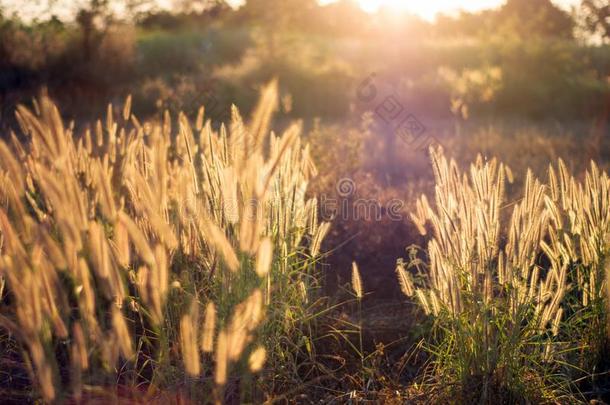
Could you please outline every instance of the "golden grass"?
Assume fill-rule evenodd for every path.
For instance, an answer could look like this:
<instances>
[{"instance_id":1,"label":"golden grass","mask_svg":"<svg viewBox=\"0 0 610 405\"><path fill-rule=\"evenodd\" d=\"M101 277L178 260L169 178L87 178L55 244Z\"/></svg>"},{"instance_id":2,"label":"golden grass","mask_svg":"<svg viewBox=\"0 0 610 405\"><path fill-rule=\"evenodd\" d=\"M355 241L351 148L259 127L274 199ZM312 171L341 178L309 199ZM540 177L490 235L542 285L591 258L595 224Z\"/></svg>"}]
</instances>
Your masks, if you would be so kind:
<instances>
[{"instance_id":1,"label":"golden grass","mask_svg":"<svg viewBox=\"0 0 610 405\"><path fill-rule=\"evenodd\" d=\"M432 230L427 248L429 269L417 287L400 261L396 270L402 292L416 298L425 312L444 322L455 340L448 353L459 353L461 378L490 376L509 366L506 356L519 357L522 350L530 356L534 346L544 348L544 357L531 362L564 359L568 350L557 350L559 343L554 337L570 329L564 314L597 313L595 308L603 299L604 262L610 247L610 179L593 162L582 183L570 174L562 160L558 164L559 170L549 167L549 185L543 184L528 170L522 197L513 203L507 205L504 195L506 178L512 176L507 167L495 160L484 161L480 156L470 167L468 172L462 173L455 162L446 158L441 150L432 150L432 161L436 182L434 207L423 196L417 203L412 218L422 234L426 234L428 223ZM511 336L519 338L503 347L503 340ZM538 344L525 347L534 338ZM599 346L587 348L599 353ZM574 341L571 347L576 347L581 343ZM598 322L595 327L604 328Z\"/></svg>"},{"instance_id":2,"label":"golden grass","mask_svg":"<svg viewBox=\"0 0 610 405\"><path fill-rule=\"evenodd\" d=\"M363 289L360 273L358 266L356 262L352 262L352 288L357 299L362 299L364 294Z\"/></svg>"},{"instance_id":3,"label":"golden grass","mask_svg":"<svg viewBox=\"0 0 610 405\"><path fill-rule=\"evenodd\" d=\"M120 363L136 364L144 343L142 328L175 340L157 349L159 359L176 353L168 348L178 343L185 372L197 376L204 367L200 355L216 349L216 383L225 384L230 368L255 341L270 295L283 293L274 284L274 277L288 272L289 260L308 237L315 241L312 256L318 255L321 240L328 231L327 224L318 225L316 201L305 197L308 181L315 171L307 146L301 144L298 125L293 125L280 136L268 132L277 101L277 84L266 86L250 124L246 124L234 107L230 125L215 132L201 108L194 128L182 113L175 123L167 112L161 122L141 122L131 114L131 97L126 101L120 114L109 104L106 119L78 138L73 132L73 125L65 126L55 105L44 97L31 110L21 105L16 112L23 134L0 144L0 270L4 303L0 323L22 344L32 378L46 402L57 398L63 390L58 375L62 365L51 348L59 341L70 346L73 393L81 393L81 372L112 371ZM265 350L259 347L251 356L250 368L255 371L262 369ZM186 281L182 272L186 266L191 274ZM227 302L237 300L237 304L226 308Z\"/></svg>"},{"instance_id":4,"label":"golden grass","mask_svg":"<svg viewBox=\"0 0 610 405\"><path fill-rule=\"evenodd\" d=\"M569 264L580 262L588 269L599 269L608 250L608 238L610 234L610 180L593 162L583 185L569 174L564 163L559 161L560 180L558 182L553 166L549 168L549 186L542 184L528 171L525 183L523 197L513 204L512 215L508 224L503 224L501 212L505 207L504 195L507 167L495 160L484 162L480 157L470 168L470 176L462 175L453 160L448 161L440 151L433 151L433 162L436 180L436 209L432 208L424 195L417 203L417 211L411 215L422 234L426 234L425 222L432 223L433 234L428 246L430 261L430 287L423 290L426 302L437 302L431 307L444 308L456 315L463 311L463 296L465 292L481 297L485 303L495 298L503 286L511 285L510 304L513 308L526 301L536 303L538 313L544 314L540 320L541 326L545 325L555 316L567 288L567 272ZM583 305L587 305L593 295L599 294L600 281L595 272L590 271L587 280L583 274L578 274L578 284L570 287L583 289ZM409 295L413 295L411 278L402 265L397 270L402 290ZM539 264L541 252L551 262L547 269L541 269Z\"/></svg>"}]
</instances>

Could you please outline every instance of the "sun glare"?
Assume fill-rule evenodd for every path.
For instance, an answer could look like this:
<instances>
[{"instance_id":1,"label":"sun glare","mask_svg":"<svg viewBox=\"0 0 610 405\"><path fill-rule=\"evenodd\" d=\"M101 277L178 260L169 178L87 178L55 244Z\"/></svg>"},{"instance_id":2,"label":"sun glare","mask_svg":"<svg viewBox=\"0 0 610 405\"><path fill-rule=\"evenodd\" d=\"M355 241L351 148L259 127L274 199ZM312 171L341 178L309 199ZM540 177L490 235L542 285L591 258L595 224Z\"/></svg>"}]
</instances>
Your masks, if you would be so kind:
<instances>
[{"instance_id":1,"label":"sun glare","mask_svg":"<svg viewBox=\"0 0 610 405\"><path fill-rule=\"evenodd\" d=\"M392 11L413 13L428 20L433 20L437 13L450 13L461 10L474 11L486 8L495 7L503 3L503 0L427 0L423 1L419 0L358 0L362 8L368 12L374 12L382 8L386 8Z\"/></svg>"}]
</instances>

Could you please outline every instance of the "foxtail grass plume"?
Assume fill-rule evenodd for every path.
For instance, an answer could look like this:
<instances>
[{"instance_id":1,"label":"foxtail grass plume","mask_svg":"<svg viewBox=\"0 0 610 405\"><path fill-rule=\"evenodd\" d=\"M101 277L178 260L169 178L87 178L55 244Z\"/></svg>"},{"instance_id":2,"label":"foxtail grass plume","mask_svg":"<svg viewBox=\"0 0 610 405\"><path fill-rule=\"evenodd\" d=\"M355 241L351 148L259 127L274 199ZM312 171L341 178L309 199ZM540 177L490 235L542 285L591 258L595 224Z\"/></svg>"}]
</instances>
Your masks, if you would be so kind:
<instances>
[{"instance_id":1,"label":"foxtail grass plume","mask_svg":"<svg viewBox=\"0 0 610 405\"><path fill-rule=\"evenodd\" d=\"M194 376L201 372L199 353L217 351L216 381L225 384L229 362L235 362L256 343L256 330L265 315L262 290L245 290L236 308L221 308L211 291L234 294L236 279L251 272L267 277L267 303L274 303L272 295L286 293L273 285L279 276L286 285L292 268L302 268L300 253L308 236L315 235L311 256L314 261L329 227L318 224L316 200L307 198L307 186L315 171L308 146L302 143L298 124L277 135L270 131L272 114L277 108L277 85L274 81L263 89L261 99L248 123L233 107L230 121L216 132L201 106L194 127L182 112L176 120L166 111L159 121L139 121L132 112L132 98L127 96L121 112L109 104L105 115L82 134L74 134L74 125L65 125L56 106L46 96L35 102L33 110L20 105L15 114L22 133L0 143L0 289L12 299L2 308L0 323L15 336L24 353L32 380L45 402L54 402L60 393L59 359L53 345L59 340L70 342L69 357L74 369L72 387L82 387L83 373L102 373L123 366L127 360L139 365L168 355L171 364L181 364L187 373ZM208 303L200 326L197 307L182 315L184 295L194 290L203 295L194 301ZM137 332L152 328L159 336L159 353L140 351L148 338ZM179 277L185 267L194 273L186 279ZM217 325L224 325L215 341L214 336ZM166 325L176 325L175 330L166 330Z\"/></svg>"},{"instance_id":2,"label":"foxtail grass plume","mask_svg":"<svg viewBox=\"0 0 610 405\"><path fill-rule=\"evenodd\" d=\"M261 370L264 364L266 357L266 351L263 347L259 347L254 350L250 356L248 361L249 367L252 372L257 372Z\"/></svg>"},{"instance_id":3,"label":"foxtail grass plume","mask_svg":"<svg viewBox=\"0 0 610 405\"><path fill-rule=\"evenodd\" d=\"M352 262L352 288L357 298L359 299L363 298L363 290L362 283L359 270L357 265L356 262Z\"/></svg>"},{"instance_id":4,"label":"foxtail grass plume","mask_svg":"<svg viewBox=\"0 0 610 405\"><path fill-rule=\"evenodd\" d=\"M206 308L204 321L202 333L201 346L203 352L207 352L209 353L213 351L213 345L215 329L216 321L216 309L214 304L215 303L211 302L207 304Z\"/></svg>"}]
</instances>

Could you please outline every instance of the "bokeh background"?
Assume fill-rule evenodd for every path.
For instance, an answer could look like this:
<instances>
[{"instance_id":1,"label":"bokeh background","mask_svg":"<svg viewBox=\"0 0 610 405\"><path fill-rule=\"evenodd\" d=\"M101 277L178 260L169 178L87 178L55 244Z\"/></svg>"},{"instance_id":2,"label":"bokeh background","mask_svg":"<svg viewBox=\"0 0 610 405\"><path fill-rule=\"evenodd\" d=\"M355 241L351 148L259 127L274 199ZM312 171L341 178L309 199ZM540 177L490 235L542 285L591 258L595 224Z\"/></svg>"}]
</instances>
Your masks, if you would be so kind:
<instances>
[{"instance_id":1,"label":"bokeh background","mask_svg":"<svg viewBox=\"0 0 610 405\"><path fill-rule=\"evenodd\" d=\"M282 99L274 122L278 131L294 120L301 120L320 170L312 191L332 198L336 196L336 184L343 178L353 179L356 188L351 198L373 199L382 205L395 198L405 202L405 214L418 194L431 192L433 181L426 151L431 142L440 144L460 162L469 162L480 152L487 158L497 156L515 171L515 190L520 189L527 166L543 177L548 163L562 155L577 173L593 158L607 168L610 106L610 7L605 0L372 1L258 0L227 2L220 0L43 0L34 1L0 0L0 127L6 136L15 125L13 110L45 91L57 102L66 120L73 120L77 128L89 127L110 101L119 104L131 93L135 114L153 120L165 111L183 111L193 120L201 104L216 124L227 121L232 103L247 115L254 105L261 85L277 77ZM328 242L331 292L349 271L351 260L358 260L371 291L383 291L384 297L399 292L381 287L392 277L395 260L409 243L420 243L406 214L403 222L387 218L336 220Z\"/></svg>"}]
</instances>

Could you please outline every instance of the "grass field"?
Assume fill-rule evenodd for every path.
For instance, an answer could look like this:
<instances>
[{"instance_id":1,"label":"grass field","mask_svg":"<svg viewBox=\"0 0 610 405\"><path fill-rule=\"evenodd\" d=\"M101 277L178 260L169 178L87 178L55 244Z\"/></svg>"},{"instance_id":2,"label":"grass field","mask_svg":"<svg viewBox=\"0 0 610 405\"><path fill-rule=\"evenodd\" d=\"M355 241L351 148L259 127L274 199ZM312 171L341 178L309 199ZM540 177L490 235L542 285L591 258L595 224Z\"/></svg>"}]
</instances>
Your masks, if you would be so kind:
<instances>
[{"instance_id":1,"label":"grass field","mask_svg":"<svg viewBox=\"0 0 610 405\"><path fill-rule=\"evenodd\" d=\"M509 0L493 9L442 15L431 21L391 9L365 13L362 2L338 2L249 0L241 7L181 0L169 11L141 1L92 1L76 6L72 19L9 14L11 0L0 2L0 403L347 404L600 404L610 402L610 47L603 2L585 0L569 11L548 0ZM49 10L68 3L48 2Z\"/></svg>"},{"instance_id":2,"label":"grass field","mask_svg":"<svg viewBox=\"0 0 610 405\"><path fill-rule=\"evenodd\" d=\"M0 220L2 287L5 298L0 321L5 331L2 360L9 369L2 384L15 399L55 401L103 401L115 398L164 402L168 395L194 402L348 400L493 402L580 402L605 391L606 309L606 278L610 228L610 178L594 161L587 168L570 135L550 137L533 129L513 133L533 144L547 144L546 157L530 158L507 146L528 143L501 135L501 129L486 129L469 140L480 147L481 138L491 147L467 166L447 157L440 146L432 146L428 152L401 145L394 152L411 154L401 168L393 165L402 160L371 153L372 127L353 128L352 165L340 165L345 156L333 155L345 140L321 141L333 127L316 128L304 138L327 148L324 152L304 142L299 123L292 124L278 137L269 131L278 101L275 81L265 87L251 118L245 121L234 108L230 124L215 132L202 107L193 123L185 115L141 122L131 113L131 97L119 109L111 106L92 131L75 134L48 97L16 111L22 134L0 144L2 181ZM494 150L521 169L525 162L538 167L523 174L491 157ZM447 137L444 146L466 160L471 159L465 142L458 150ZM419 174L420 181L398 180L400 170ZM563 154L571 157L570 166L557 158ZM323 161L317 168L311 154ZM311 179L316 193L307 190Z\"/></svg>"}]
</instances>

